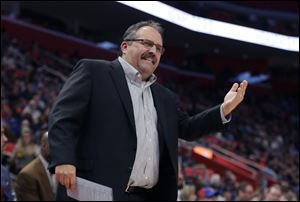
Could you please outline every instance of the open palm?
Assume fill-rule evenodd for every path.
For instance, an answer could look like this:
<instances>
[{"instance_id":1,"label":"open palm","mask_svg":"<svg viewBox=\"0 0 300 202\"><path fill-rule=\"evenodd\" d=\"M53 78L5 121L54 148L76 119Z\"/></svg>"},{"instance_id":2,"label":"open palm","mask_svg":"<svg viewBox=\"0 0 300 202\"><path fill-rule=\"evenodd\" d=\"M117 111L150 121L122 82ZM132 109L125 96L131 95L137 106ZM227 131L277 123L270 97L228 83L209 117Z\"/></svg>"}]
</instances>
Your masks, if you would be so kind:
<instances>
[{"instance_id":1,"label":"open palm","mask_svg":"<svg viewBox=\"0 0 300 202\"><path fill-rule=\"evenodd\" d=\"M225 94L224 101L223 109L224 111L224 115L226 116L230 113L241 103L244 98L245 93L248 83L245 79L244 81L240 83L240 86L238 83L234 83L232 87L226 95Z\"/></svg>"}]
</instances>

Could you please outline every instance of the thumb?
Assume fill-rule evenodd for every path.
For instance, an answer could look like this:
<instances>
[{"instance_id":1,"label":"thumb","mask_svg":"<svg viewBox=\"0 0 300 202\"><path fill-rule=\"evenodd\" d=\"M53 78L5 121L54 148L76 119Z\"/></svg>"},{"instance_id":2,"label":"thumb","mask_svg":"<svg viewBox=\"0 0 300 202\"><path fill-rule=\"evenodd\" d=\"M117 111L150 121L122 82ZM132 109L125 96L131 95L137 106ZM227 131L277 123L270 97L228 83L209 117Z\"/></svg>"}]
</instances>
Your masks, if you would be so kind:
<instances>
[{"instance_id":1,"label":"thumb","mask_svg":"<svg viewBox=\"0 0 300 202\"><path fill-rule=\"evenodd\" d=\"M239 87L238 83L234 83L231 89L229 89L231 90L229 91L236 92L238 87Z\"/></svg>"}]
</instances>

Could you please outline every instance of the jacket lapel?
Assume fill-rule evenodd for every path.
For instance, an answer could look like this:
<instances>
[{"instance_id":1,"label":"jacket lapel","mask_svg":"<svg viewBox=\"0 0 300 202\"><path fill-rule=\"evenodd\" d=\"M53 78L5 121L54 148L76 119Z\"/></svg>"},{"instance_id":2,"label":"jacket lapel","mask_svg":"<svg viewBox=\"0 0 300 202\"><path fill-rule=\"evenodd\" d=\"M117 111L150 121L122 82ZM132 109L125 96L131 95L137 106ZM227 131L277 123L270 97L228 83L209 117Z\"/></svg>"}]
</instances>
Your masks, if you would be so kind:
<instances>
[{"instance_id":1,"label":"jacket lapel","mask_svg":"<svg viewBox=\"0 0 300 202\"><path fill-rule=\"evenodd\" d=\"M162 120L166 120L168 119L164 116L166 115L164 108L164 101L163 97L164 97L161 93L159 89L159 85L156 83L154 83L151 87L152 94L155 107L157 112L158 118L158 127L159 133L164 133L162 134L166 135L166 127L167 129L166 121L162 121Z\"/></svg>"},{"instance_id":2,"label":"jacket lapel","mask_svg":"<svg viewBox=\"0 0 300 202\"><path fill-rule=\"evenodd\" d=\"M39 176L40 182L43 186L41 186L41 194L47 193L45 194L47 195L43 195L43 198L46 199L54 199L53 187L52 187L45 169L42 163L42 162L39 157L38 157L35 162L36 166L36 172Z\"/></svg>"},{"instance_id":3,"label":"jacket lapel","mask_svg":"<svg viewBox=\"0 0 300 202\"><path fill-rule=\"evenodd\" d=\"M129 90L125 76L124 70L118 60L117 59L113 61L112 61L111 65L112 67L112 71L110 72L113 79L115 85L119 94L121 100L129 118L131 124L134 129L134 131L136 131L135 126L134 116L133 109L132 101L131 99Z\"/></svg>"},{"instance_id":4,"label":"jacket lapel","mask_svg":"<svg viewBox=\"0 0 300 202\"><path fill-rule=\"evenodd\" d=\"M176 144L174 149L174 144L172 144L172 142L174 143L173 138L175 137L169 137L170 133L167 132L170 126L168 121L168 117L171 113L167 113L166 107L168 103L165 95L163 93L159 84L155 83L151 87L154 103L158 116L158 122L159 140L160 154L162 159L164 160L163 156L165 157L163 151L167 149L169 150L170 160L172 161L173 167L177 174L177 159L176 161L177 155L177 146Z\"/></svg>"}]
</instances>

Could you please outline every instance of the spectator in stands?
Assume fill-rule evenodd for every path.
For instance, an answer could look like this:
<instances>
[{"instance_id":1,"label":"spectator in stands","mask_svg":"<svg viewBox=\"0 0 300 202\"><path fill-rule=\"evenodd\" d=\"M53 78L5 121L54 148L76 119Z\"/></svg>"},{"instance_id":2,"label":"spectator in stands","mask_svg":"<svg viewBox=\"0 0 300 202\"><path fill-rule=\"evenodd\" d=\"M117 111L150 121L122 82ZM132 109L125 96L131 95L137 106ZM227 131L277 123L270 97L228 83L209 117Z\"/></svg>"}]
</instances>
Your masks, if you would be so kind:
<instances>
[{"instance_id":1,"label":"spectator in stands","mask_svg":"<svg viewBox=\"0 0 300 202\"><path fill-rule=\"evenodd\" d=\"M289 191L283 195L285 199L286 197L287 200L285 201L299 201L297 198L296 194L291 191ZM280 198L280 202L281 201L284 199Z\"/></svg>"},{"instance_id":2,"label":"spectator in stands","mask_svg":"<svg viewBox=\"0 0 300 202\"><path fill-rule=\"evenodd\" d=\"M185 182L184 180L184 176L182 171L182 167L180 163L178 163L178 190L177 201L181 201L181 194L182 190L184 187Z\"/></svg>"},{"instance_id":3,"label":"spectator in stands","mask_svg":"<svg viewBox=\"0 0 300 202\"><path fill-rule=\"evenodd\" d=\"M220 197L219 201L232 201L232 195L233 195L231 191L232 190L230 190L225 187L222 191L221 195L218 197Z\"/></svg>"},{"instance_id":4,"label":"spectator in stands","mask_svg":"<svg viewBox=\"0 0 300 202\"><path fill-rule=\"evenodd\" d=\"M29 103L24 109L22 113L24 115L26 115L27 114L31 116L34 124L37 124L41 115L41 113L39 109L38 108L38 104L36 100L37 99L31 99Z\"/></svg>"},{"instance_id":5,"label":"spectator in stands","mask_svg":"<svg viewBox=\"0 0 300 202\"><path fill-rule=\"evenodd\" d=\"M250 183L246 182L242 182L239 184L237 196L236 200L239 201L250 201L252 199L253 195L254 192L253 187Z\"/></svg>"},{"instance_id":6,"label":"spectator in stands","mask_svg":"<svg viewBox=\"0 0 300 202\"><path fill-rule=\"evenodd\" d=\"M200 189L197 194L198 194L198 196L201 202L202 201L216 201L217 198L216 198L218 194L215 189L214 189L211 187L204 187Z\"/></svg>"},{"instance_id":7,"label":"spectator in stands","mask_svg":"<svg viewBox=\"0 0 300 202\"><path fill-rule=\"evenodd\" d=\"M225 185L227 190L230 190L233 194L236 189L237 189L238 185L237 179L235 174L230 170L226 170L224 176L224 185Z\"/></svg>"},{"instance_id":8,"label":"spectator in stands","mask_svg":"<svg viewBox=\"0 0 300 202\"><path fill-rule=\"evenodd\" d=\"M10 169L14 174L18 174L20 170L33 160L38 155L39 151L39 147L38 145L34 143L34 138L32 134L31 129L27 127L24 127L21 133L23 133L22 134L15 147L14 151L10 160Z\"/></svg>"},{"instance_id":9,"label":"spectator in stands","mask_svg":"<svg viewBox=\"0 0 300 202\"><path fill-rule=\"evenodd\" d=\"M194 167L194 174L197 180L197 184L200 186L207 186L209 183L210 179L213 174L213 171L205 166L205 164L196 164Z\"/></svg>"},{"instance_id":10,"label":"spectator in stands","mask_svg":"<svg viewBox=\"0 0 300 202\"><path fill-rule=\"evenodd\" d=\"M177 108L175 94L156 82L156 77L153 73L159 64L160 58L164 51L161 26L152 20L135 24L129 27L125 33L121 45L122 56L111 62L99 60L82 60L75 66L73 71L57 98L49 117L49 138L51 157L50 169L56 173L56 177L60 184L56 199L67 200L65 188L75 190L75 176L79 176L113 188L114 200L176 200L177 190L177 151L178 137L188 140L194 140L209 132L222 130L229 121L230 113L242 102L248 82L235 83L226 95L223 103L194 116L190 117Z\"/></svg>"},{"instance_id":11,"label":"spectator in stands","mask_svg":"<svg viewBox=\"0 0 300 202\"><path fill-rule=\"evenodd\" d=\"M55 197L54 192L56 188L55 183L48 169L48 163L50 158L49 153L48 138L48 134L47 132L43 134L41 141L40 152L39 156L32 161L21 170L16 179L15 192L16 190L17 199L21 201L54 201Z\"/></svg>"},{"instance_id":12,"label":"spectator in stands","mask_svg":"<svg viewBox=\"0 0 300 202\"><path fill-rule=\"evenodd\" d=\"M8 170L3 164L2 166L2 161L1 162L1 201L13 201L14 199L14 198L12 190L10 175ZM2 153L4 146L7 140L7 138L4 132L4 129L2 125L1 126L1 160L2 160Z\"/></svg>"},{"instance_id":13,"label":"spectator in stands","mask_svg":"<svg viewBox=\"0 0 300 202\"><path fill-rule=\"evenodd\" d=\"M263 201L280 201L280 199L282 195L281 187L277 184L274 185L269 188Z\"/></svg>"},{"instance_id":14,"label":"spectator in stands","mask_svg":"<svg viewBox=\"0 0 300 202\"><path fill-rule=\"evenodd\" d=\"M185 185L181 191L180 200L181 201L195 201L197 200L196 189L194 185Z\"/></svg>"}]
</instances>

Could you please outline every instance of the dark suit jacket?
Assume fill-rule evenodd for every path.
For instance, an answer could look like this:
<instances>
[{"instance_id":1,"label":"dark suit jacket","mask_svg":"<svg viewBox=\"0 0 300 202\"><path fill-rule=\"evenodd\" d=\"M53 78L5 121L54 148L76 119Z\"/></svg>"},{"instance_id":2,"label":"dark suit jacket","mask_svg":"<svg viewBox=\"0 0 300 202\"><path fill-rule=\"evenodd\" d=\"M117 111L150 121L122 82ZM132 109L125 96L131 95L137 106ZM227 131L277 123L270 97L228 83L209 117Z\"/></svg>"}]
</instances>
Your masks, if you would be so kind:
<instances>
[{"instance_id":1,"label":"dark suit jacket","mask_svg":"<svg viewBox=\"0 0 300 202\"><path fill-rule=\"evenodd\" d=\"M74 67L73 71L58 96L49 117L49 138L52 161L49 167L53 172L56 165L65 164L72 164L76 166L78 176L113 188L114 200L126 200L125 189L129 179L136 154L137 142L133 110L132 103L124 72L118 60L110 61L83 59ZM160 150L161 157L159 182L155 187L155 199L176 200L177 192L177 178L178 138L189 140L194 140L210 132L219 130L224 127L221 120L219 105L213 108L192 117L188 116L177 108L175 95L169 90L156 82L151 87L153 97L158 116L158 126Z\"/></svg>"},{"instance_id":2,"label":"dark suit jacket","mask_svg":"<svg viewBox=\"0 0 300 202\"><path fill-rule=\"evenodd\" d=\"M54 201L55 197L51 186L45 169L43 166L41 161L39 157L37 157L22 169L18 175L16 179L15 187L15 191L17 196L17 200L20 201Z\"/></svg>"}]
</instances>

